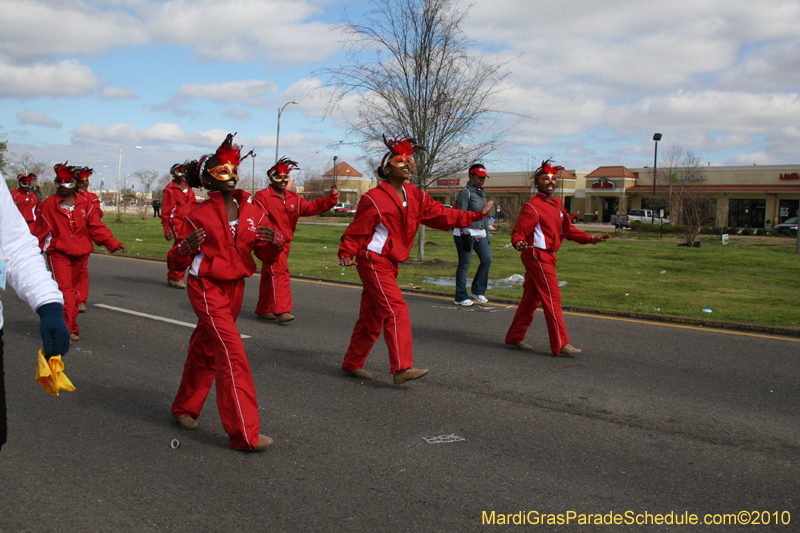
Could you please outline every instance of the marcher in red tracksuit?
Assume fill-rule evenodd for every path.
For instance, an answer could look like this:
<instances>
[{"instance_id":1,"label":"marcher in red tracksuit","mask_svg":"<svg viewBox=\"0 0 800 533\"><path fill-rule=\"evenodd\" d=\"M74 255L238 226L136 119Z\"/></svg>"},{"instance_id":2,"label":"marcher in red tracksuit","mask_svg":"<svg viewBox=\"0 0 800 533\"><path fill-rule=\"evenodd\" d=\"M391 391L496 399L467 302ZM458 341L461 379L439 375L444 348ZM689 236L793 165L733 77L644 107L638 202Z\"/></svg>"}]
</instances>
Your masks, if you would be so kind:
<instances>
[{"instance_id":1,"label":"marcher in red tracksuit","mask_svg":"<svg viewBox=\"0 0 800 533\"><path fill-rule=\"evenodd\" d=\"M268 260L278 253L281 242L279 234L267 226L267 216L260 208L248 202L249 193L236 189L240 159L240 147L232 143L233 135L229 135L214 155L205 156L198 162L187 163L186 174L191 186L204 186L210 190L209 198L186 217L187 236L167 254L171 270L189 269L187 294L199 321L192 335L180 387L172 406L172 415L184 429L194 429L212 384L216 380L217 405L223 426L229 436L229 447L240 450L262 449L273 443L272 439L260 434L259 415L253 379L240 335L235 323L241 308L246 277L252 276L256 268L251 252L263 260Z\"/></svg>"},{"instance_id":2,"label":"marcher in red tracksuit","mask_svg":"<svg viewBox=\"0 0 800 533\"><path fill-rule=\"evenodd\" d=\"M408 307L397 284L398 264L407 260L420 224L443 230L470 226L472 222L483 219L494 202L488 202L481 211L475 212L448 209L415 186L405 182L410 178L415 139L397 139L393 141L385 141L390 150L384 157L378 172L383 181L361 197L355 217L342 236L339 250L340 266L356 265L363 284L360 311L342 366L343 370L361 379L370 379L371 375L362 368L382 329L388 349L394 384L422 377L429 370L413 368L412 339Z\"/></svg>"},{"instance_id":3,"label":"marcher in red tracksuit","mask_svg":"<svg viewBox=\"0 0 800 533\"><path fill-rule=\"evenodd\" d=\"M32 232L39 240L40 246L46 253L50 269L64 297L64 319L70 330L72 340L79 340L79 328L77 324L79 286L85 259L93 250L92 242L105 247L112 253L118 250L126 251L125 247L113 237L112 233L93 212L93 206L87 198L75 193L76 180L78 169L64 164L55 165L57 193L43 202L40 216L32 227Z\"/></svg>"},{"instance_id":4,"label":"marcher in red tracksuit","mask_svg":"<svg viewBox=\"0 0 800 533\"><path fill-rule=\"evenodd\" d=\"M173 180L164 188L161 218L166 240L174 242L173 248L184 236L184 220L187 214L198 204L192 187L187 185L185 179L185 164L174 164L170 170ZM183 289L187 288L183 281L186 271L182 270L168 270L168 284L173 287Z\"/></svg>"},{"instance_id":5,"label":"marcher in red tracksuit","mask_svg":"<svg viewBox=\"0 0 800 533\"><path fill-rule=\"evenodd\" d=\"M505 339L506 344L514 345L523 350L532 350L531 346L523 341L532 322L535 309L541 304L545 315L551 350L554 355L575 355L583 351L570 345L562 314L560 291L556 274L556 253L564 238L582 244L602 242L609 239L610 235L591 236L575 228L558 198L553 196L556 186L556 173L564 167L554 167L547 159L533 175L538 194L525 203L512 232L512 244L521 254L521 259L526 269L523 295Z\"/></svg>"},{"instance_id":6,"label":"marcher in red tracksuit","mask_svg":"<svg viewBox=\"0 0 800 533\"><path fill-rule=\"evenodd\" d=\"M29 227L29 229L36 219L39 208L39 198L31 188L32 182L37 179L36 174L19 174L18 177L19 188L10 191L15 204L20 211Z\"/></svg>"},{"instance_id":7,"label":"marcher in red tracksuit","mask_svg":"<svg viewBox=\"0 0 800 533\"><path fill-rule=\"evenodd\" d=\"M102 218L104 213L102 207L99 197L88 190L90 177L94 170L85 166L77 170L76 189L77 193L87 198L91 203L92 207L91 211L92 215ZM90 254L88 254L84 257L82 269L82 275L78 285L78 307L79 313L85 312L86 308L85 304L88 297L89 288L88 261Z\"/></svg>"},{"instance_id":8,"label":"marcher in red tracksuit","mask_svg":"<svg viewBox=\"0 0 800 533\"><path fill-rule=\"evenodd\" d=\"M262 208L268 214L270 226L280 231L285 240L281 252L272 264L265 262L262 265L258 304L255 312L260 318L282 322L287 322L296 318L291 314L292 304L288 256L299 216L313 216L331 209L338 202L338 187L335 183L331 188L329 196L308 202L295 192L286 189L290 171L298 164L286 158L281 158L267 173L271 181L271 185L255 194L253 202Z\"/></svg>"}]
</instances>

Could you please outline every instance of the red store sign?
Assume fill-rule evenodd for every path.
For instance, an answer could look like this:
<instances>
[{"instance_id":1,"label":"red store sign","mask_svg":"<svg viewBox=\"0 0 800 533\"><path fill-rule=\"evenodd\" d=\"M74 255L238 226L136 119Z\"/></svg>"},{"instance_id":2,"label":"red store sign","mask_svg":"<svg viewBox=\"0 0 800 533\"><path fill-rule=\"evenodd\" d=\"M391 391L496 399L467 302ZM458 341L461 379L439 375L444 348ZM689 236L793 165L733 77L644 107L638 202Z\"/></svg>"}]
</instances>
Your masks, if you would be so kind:
<instances>
[{"instance_id":1,"label":"red store sign","mask_svg":"<svg viewBox=\"0 0 800 533\"><path fill-rule=\"evenodd\" d=\"M438 179L436 183L440 186L451 186L455 185L455 186L459 185L460 181L460 179Z\"/></svg>"},{"instance_id":2,"label":"red store sign","mask_svg":"<svg viewBox=\"0 0 800 533\"><path fill-rule=\"evenodd\" d=\"M797 173L783 173L781 174L780 175L780 180L796 180L800 179L800 175Z\"/></svg>"}]
</instances>

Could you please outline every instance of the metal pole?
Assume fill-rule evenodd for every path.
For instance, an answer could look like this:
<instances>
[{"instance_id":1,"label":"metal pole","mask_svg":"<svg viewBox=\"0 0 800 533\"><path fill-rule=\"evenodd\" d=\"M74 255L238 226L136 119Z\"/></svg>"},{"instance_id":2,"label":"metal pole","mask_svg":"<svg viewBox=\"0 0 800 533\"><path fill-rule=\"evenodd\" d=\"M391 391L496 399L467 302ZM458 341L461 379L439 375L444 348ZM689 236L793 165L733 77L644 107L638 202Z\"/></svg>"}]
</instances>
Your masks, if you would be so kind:
<instances>
[{"instance_id":1,"label":"metal pole","mask_svg":"<svg viewBox=\"0 0 800 533\"><path fill-rule=\"evenodd\" d=\"M276 148L275 159L275 164L277 164L279 157L279 148L280 126L280 120L283 108L279 108L277 122ZM284 107L285 109L285 104Z\"/></svg>"},{"instance_id":2,"label":"metal pole","mask_svg":"<svg viewBox=\"0 0 800 533\"><path fill-rule=\"evenodd\" d=\"M119 190L119 182L121 171L121 157L123 149L121 145L119 149L119 154L118 173L116 181L116 221L119 222L121 221L119 206L119 201L120 197Z\"/></svg>"},{"instance_id":3,"label":"metal pole","mask_svg":"<svg viewBox=\"0 0 800 533\"><path fill-rule=\"evenodd\" d=\"M655 203L656 193L657 166L657 148L658 142L656 139L655 144L654 157L653 188L653 203L651 206L651 224L654 224Z\"/></svg>"},{"instance_id":4,"label":"metal pole","mask_svg":"<svg viewBox=\"0 0 800 533\"><path fill-rule=\"evenodd\" d=\"M253 164L252 185L252 193L254 196L256 192L255 177L255 159L257 154L256 153L252 153Z\"/></svg>"},{"instance_id":5,"label":"metal pole","mask_svg":"<svg viewBox=\"0 0 800 533\"><path fill-rule=\"evenodd\" d=\"M278 112L277 128L276 143L276 148L275 163L277 164L279 157L279 148L280 126L280 121L281 115L284 109L290 104L298 104L298 102L295 100L288 102L281 107Z\"/></svg>"}]
</instances>

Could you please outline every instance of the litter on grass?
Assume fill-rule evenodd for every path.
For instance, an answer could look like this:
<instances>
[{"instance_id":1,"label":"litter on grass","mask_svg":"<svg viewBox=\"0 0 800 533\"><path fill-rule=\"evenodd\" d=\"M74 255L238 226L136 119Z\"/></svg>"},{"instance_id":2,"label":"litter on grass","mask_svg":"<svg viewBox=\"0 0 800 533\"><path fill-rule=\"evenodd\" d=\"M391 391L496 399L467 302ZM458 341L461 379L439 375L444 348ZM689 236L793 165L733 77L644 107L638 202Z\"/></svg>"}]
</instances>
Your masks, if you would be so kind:
<instances>
[{"instance_id":1,"label":"litter on grass","mask_svg":"<svg viewBox=\"0 0 800 533\"><path fill-rule=\"evenodd\" d=\"M135 241L142 242L143 242L143 240L138 238L136 238Z\"/></svg>"},{"instance_id":2,"label":"litter on grass","mask_svg":"<svg viewBox=\"0 0 800 533\"><path fill-rule=\"evenodd\" d=\"M713 311L712 309L708 308L703 308L702 311L708 313L712 313Z\"/></svg>"},{"instance_id":3,"label":"litter on grass","mask_svg":"<svg viewBox=\"0 0 800 533\"><path fill-rule=\"evenodd\" d=\"M569 283L566 281L559 281L558 283L558 287L563 287L567 285Z\"/></svg>"}]
</instances>

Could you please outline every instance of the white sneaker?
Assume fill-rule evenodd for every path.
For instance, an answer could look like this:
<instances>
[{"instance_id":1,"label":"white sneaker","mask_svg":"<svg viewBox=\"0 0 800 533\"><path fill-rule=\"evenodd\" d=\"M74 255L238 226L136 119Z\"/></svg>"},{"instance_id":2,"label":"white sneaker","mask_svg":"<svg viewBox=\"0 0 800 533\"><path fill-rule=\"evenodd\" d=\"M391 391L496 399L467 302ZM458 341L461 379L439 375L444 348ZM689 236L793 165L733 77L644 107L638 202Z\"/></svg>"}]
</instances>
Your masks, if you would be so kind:
<instances>
[{"instance_id":1,"label":"white sneaker","mask_svg":"<svg viewBox=\"0 0 800 533\"><path fill-rule=\"evenodd\" d=\"M467 300L459 301L454 301L455 306L456 305L468 307L474 305L473 301L469 299L465 299Z\"/></svg>"},{"instance_id":2,"label":"white sneaker","mask_svg":"<svg viewBox=\"0 0 800 533\"><path fill-rule=\"evenodd\" d=\"M484 304L488 303L488 299L485 296L481 295L476 295L470 292L469 296L471 299L476 301L482 304Z\"/></svg>"}]
</instances>

